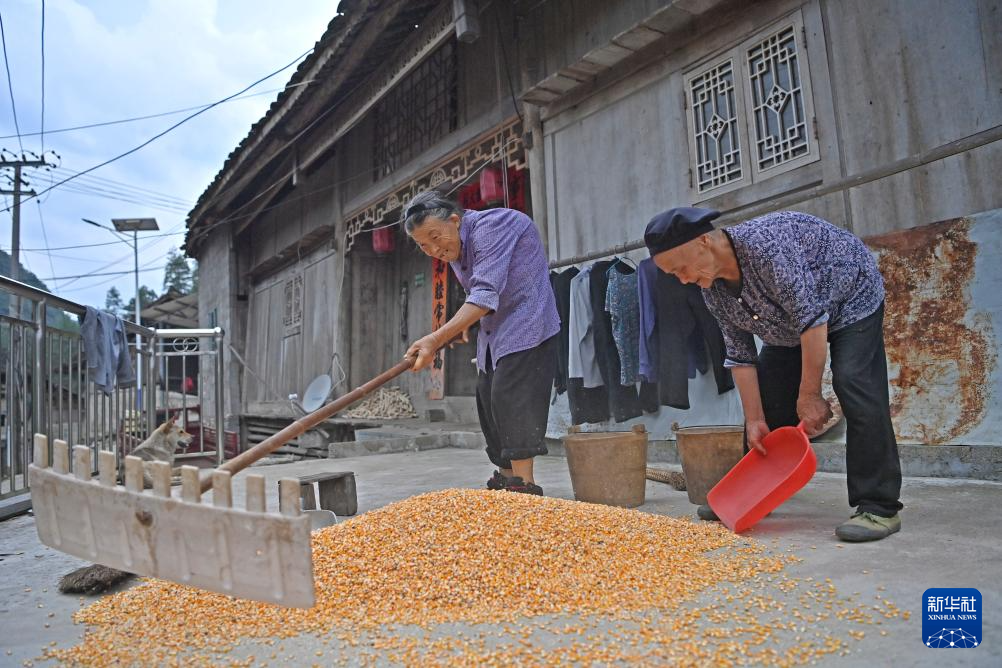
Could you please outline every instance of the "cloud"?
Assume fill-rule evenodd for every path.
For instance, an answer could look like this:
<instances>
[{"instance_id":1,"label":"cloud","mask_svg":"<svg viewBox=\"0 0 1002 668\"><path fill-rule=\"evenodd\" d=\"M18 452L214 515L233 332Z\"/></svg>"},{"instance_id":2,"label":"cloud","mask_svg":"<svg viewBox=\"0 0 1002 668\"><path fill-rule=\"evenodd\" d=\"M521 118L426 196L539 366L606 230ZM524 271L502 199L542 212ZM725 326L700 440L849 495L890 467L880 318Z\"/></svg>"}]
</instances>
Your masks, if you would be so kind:
<instances>
[{"instance_id":1,"label":"cloud","mask_svg":"<svg viewBox=\"0 0 1002 668\"><path fill-rule=\"evenodd\" d=\"M51 129L137 116L203 104L225 97L292 60L319 39L336 12L336 1L297 0L294 8L268 0L104 0L100 3L61 0L46 3L46 73L45 126ZM208 111L139 152L94 173L98 176L169 194L193 203L218 171L226 157L264 113L277 93L231 102ZM184 215L55 189L40 201L50 247L110 241L112 235L80 222L81 216L106 223L113 217L155 215L162 229L183 230ZM35 0L4 2L3 17L21 132L37 132L41 121L40 4ZM184 117L180 115L45 137L45 148L59 152L65 169L78 172L136 146ZM22 259L39 277L85 274L113 262L105 271L132 270L132 251L125 245L63 251L50 264L44 253L24 252ZM50 288L75 301L102 305L107 288L116 284L127 299L132 293L132 275L104 283L104 278L81 279L70 284L48 281ZM35 249L44 245L37 203L29 202L22 209L22 247ZM140 265L159 266L172 245L180 245L182 236L141 241ZM0 95L0 135L14 134L9 101ZM290 69L260 85L256 91L283 87L295 69ZM0 231L0 247L10 249L10 220L7 213ZM141 281L160 291L160 273L141 274ZM46 187L49 177L40 172L29 175L36 190ZM24 138L25 149L38 151L41 147L38 136ZM17 138L0 140L1 147L17 150Z\"/></svg>"}]
</instances>

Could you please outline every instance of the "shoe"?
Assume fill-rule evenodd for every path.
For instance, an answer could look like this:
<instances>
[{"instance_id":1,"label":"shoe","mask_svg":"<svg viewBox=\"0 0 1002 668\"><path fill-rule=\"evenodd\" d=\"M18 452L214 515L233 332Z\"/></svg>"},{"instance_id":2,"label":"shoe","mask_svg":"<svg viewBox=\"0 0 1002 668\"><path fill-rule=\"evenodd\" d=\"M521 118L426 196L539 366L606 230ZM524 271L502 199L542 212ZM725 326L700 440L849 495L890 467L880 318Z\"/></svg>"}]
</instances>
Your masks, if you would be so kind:
<instances>
[{"instance_id":1,"label":"shoe","mask_svg":"<svg viewBox=\"0 0 1002 668\"><path fill-rule=\"evenodd\" d=\"M705 504L698 506L697 515L701 520L708 521L719 521L719 518L709 505Z\"/></svg>"},{"instance_id":2,"label":"shoe","mask_svg":"<svg viewBox=\"0 0 1002 668\"><path fill-rule=\"evenodd\" d=\"M892 517L888 518L866 512L857 512L847 521L838 526L835 530L836 537L847 542L863 542L879 540L899 531L901 527L900 517L896 514Z\"/></svg>"},{"instance_id":3,"label":"shoe","mask_svg":"<svg viewBox=\"0 0 1002 668\"><path fill-rule=\"evenodd\" d=\"M506 479L505 491L543 496L543 491L541 487L532 483L524 482L522 478L518 476Z\"/></svg>"},{"instance_id":4,"label":"shoe","mask_svg":"<svg viewBox=\"0 0 1002 668\"><path fill-rule=\"evenodd\" d=\"M487 489L492 490L504 490L509 479L502 474L500 470L496 470L490 479L486 482Z\"/></svg>"}]
</instances>

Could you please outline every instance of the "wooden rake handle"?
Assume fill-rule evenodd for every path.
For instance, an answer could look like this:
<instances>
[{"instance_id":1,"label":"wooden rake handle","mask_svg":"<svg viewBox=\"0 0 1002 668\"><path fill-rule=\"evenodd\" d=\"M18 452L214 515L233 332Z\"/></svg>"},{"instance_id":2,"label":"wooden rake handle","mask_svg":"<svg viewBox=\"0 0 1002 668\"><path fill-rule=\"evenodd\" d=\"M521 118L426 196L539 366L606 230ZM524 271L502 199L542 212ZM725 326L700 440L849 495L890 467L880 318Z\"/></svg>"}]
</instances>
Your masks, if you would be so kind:
<instances>
[{"instance_id":1,"label":"wooden rake handle","mask_svg":"<svg viewBox=\"0 0 1002 668\"><path fill-rule=\"evenodd\" d=\"M236 474L260 459L276 450L295 438L369 394L413 366L416 358L408 357L402 361L366 383L334 401L301 418L257 445L233 458L216 469ZM208 476L200 480L200 486L203 493L212 487L212 477Z\"/></svg>"}]
</instances>

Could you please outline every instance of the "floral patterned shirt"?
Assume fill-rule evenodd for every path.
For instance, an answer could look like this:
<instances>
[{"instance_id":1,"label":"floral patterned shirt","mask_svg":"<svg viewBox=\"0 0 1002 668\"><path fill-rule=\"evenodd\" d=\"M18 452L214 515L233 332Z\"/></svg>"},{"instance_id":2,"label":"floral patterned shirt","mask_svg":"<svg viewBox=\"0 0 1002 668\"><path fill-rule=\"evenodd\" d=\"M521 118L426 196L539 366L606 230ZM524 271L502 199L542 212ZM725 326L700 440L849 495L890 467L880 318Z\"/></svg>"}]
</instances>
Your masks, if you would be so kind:
<instances>
[{"instance_id":1,"label":"floral patterned shirt","mask_svg":"<svg viewBox=\"0 0 1002 668\"><path fill-rule=\"evenodd\" d=\"M799 345L801 333L826 322L830 331L836 331L859 321L875 312L884 300L883 280L873 255L858 237L826 221L805 213L788 211L773 213L724 229L736 254L742 277L739 294L732 293L721 279L703 291L705 303L720 324L726 346L726 367L753 365L758 361L753 334L769 345L792 347Z\"/></svg>"}]
</instances>

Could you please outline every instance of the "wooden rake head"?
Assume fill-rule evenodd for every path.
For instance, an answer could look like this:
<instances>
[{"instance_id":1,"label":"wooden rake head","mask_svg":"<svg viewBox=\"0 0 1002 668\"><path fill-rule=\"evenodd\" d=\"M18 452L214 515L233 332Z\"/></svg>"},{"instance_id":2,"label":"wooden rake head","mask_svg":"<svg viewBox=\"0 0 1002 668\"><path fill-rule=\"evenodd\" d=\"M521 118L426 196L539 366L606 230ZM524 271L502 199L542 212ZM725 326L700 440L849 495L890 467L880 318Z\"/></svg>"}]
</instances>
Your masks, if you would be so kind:
<instances>
[{"instance_id":1,"label":"wooden rake head","mask_svg":"<svg viewBox=\"0 0 1002 668\"><path fill-rule=\"evenodd\" d=\"M98 479L92 479L93 465L90 447L74 446L71 472L69 444L58 439L53 442L51 468L47 437L34 436L34 461L29 468L31 493L39 538L44 544L71 555L120 570L171 581L237 597L293 607L312 607L315 601L309 517L300 513L300 485L297 479L281 479L279 513L266 512L264 475L247 474L245 509L232 507L231 472L217 469L212 474L212 505L202 503L198 468L182 466L181 498L171 496L171 467L165 462L146 463L153 490L144 490L144 461L132 456L125 457L125 486L118 485L114 452L98 452Z\"/></svg>"}]
</instances>

